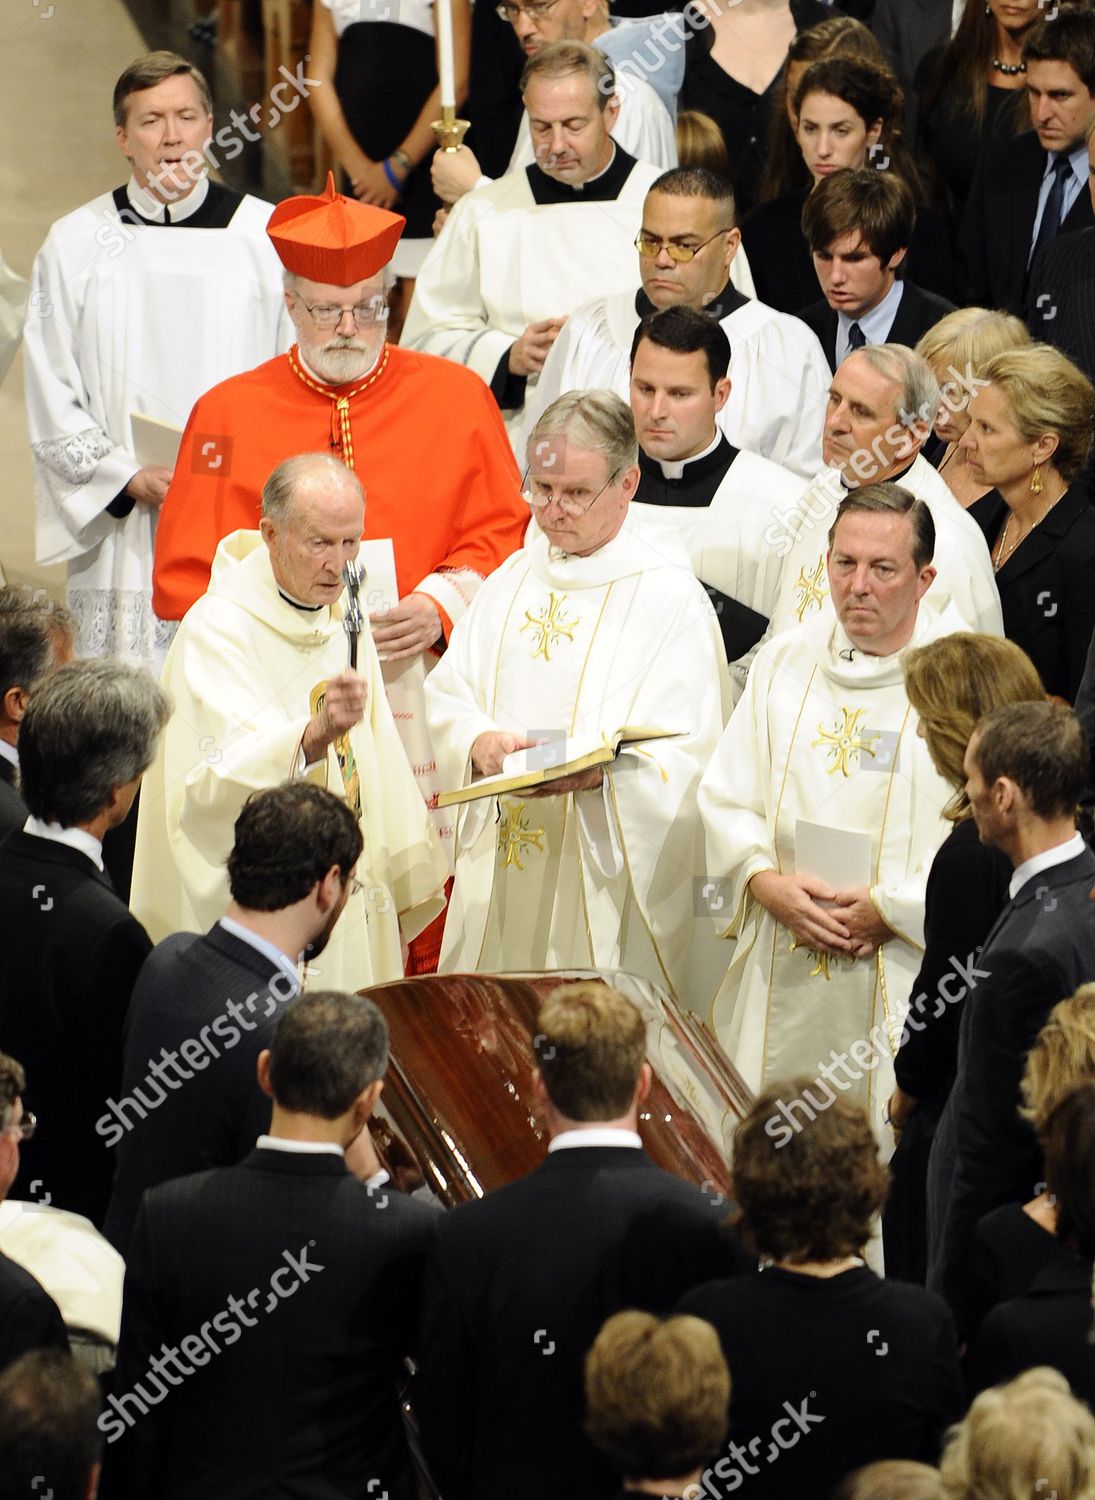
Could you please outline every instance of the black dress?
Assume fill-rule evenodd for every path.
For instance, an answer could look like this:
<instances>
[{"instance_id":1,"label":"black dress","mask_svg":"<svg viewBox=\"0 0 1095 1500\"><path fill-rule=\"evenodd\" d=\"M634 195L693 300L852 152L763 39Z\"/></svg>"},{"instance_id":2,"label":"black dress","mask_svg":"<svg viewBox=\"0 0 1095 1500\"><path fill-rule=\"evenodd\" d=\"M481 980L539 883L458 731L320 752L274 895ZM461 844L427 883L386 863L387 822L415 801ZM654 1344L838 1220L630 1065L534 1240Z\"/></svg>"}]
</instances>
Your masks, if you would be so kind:
<instances>
[{"instance_id":1,"label":"black dress","mask_svg":"<svg viewBox=\"0 0 1095 1500\"><path fill-rule=\"evenodd\" d=\"M753 276L758 300L793 315L818 300L819 284L810 251L801 228L801 213L810 189L802 188L753 208L742 222L742 237ZM943 219L931 210L918 206L916 222L902 273L919 286L953 302L956 282L950 233Z\"/></svg>"},{"instance_id":2,"label":"black dress","mask_svg":"<svg viewBox=\"0 0 1095 1500\"><path fill-rule=\"evenodd\" d=\"M996 1306L1026 1294L1039 1274L1048 1266L1069 1263L1073 1258L1072 1253L1054 1234L1041 1227L1017 1202L994 1209L979 1221L975 1233L974 1257L976 1270L970 1304L970 1331L975 1332L989 1312Z\"/></svg>"},{"instance_id":3,"label":"black dress","mask_svg":"<svg viewBox=\"0 0 1095 1500\"><path fill-rule=\"evenodd\" d=\"M970 1395L1010 1379L1033 1366L1048 1365L1058 1370L1068 1381L1074 1395L1091 1405L1095 1402L1095 1343L1088 1341L1092 1322L1092 1263L1072 1256L1040 1270L1026 1294L993 1308L983 1322L969 1361Z\"/></svg>"},{"instance_id":4,"label":"black dress","mask_svg":"<svg viewBox=\"0 0 1095 1500\"><path fill-rule=\"evenodd\" d=\"M920 1101L907 1123L890 1165L894 1182L883 1214L883 1236L887 1274L905 1280L925 1282L927 1266L926 1217L927 1165L934 1133L955 1076L963 1001L947 998L962 989L947 982L955 961L975 954L1007 902L1012 865L1000 851L981 843L972 817L956 823L933 859L926 884L924 957L910 995L910 1012L895 1061L896 1080L900 1088Z\"/></svg>"},{"instance_id":5,"label":"black dress","mask_svg":"<svg viewBox=\"0 0 1095 1500\"><path fill-rule=\"evenodd\" d=\"M1002 607L1005 636L1026 651L1039 672L1047 692L1073 703L1080 685L1095 627L1095 515L1082 485L1072 485L1039 524L1007 558L995 576ZM970 513L981 527L991 548L995 546L1007 515L1006 501L994 489L970 506Z\"/></svg>"},{"instance_id":6,"label":"black dress","mask_svg":"<svg viewBox=\"0 0 1095 1500\"><path fill-rule=\"evenodd\" d=\"M938 92L925 111L923 100L943 53L944 48L937 48L926 55L917 72L914 89L922 101L918 116L917 158L927 162L935 182L943 189L951 207L951 220L956 229L960 223L978 159L987 140L1014 135L1023 91L988 86L985 112L979 130L963 106L964 100L953 77L942 82Z\"/></svg>"},{"instance_id":7,"label":"black dress","mask_svg":"<svg viewBox=\"0 0 1095 1500\"><path fill-rule=\"evenodd\" d=\"M700 110L715 121L723 134L730 162L730 177L734 186L739 215L755 204L765 163L772 105L783 70L782 66L763 93L757 93L729 75L711 56L714 28L709 26L691 30L685 48L685 76L678 103L681 110ZM798 33L832 16L833 7L818 0L790 0L789 8Z\"/></svg>"},{"instance_id":8,"label":"black dress","mask_svg":"<svg viewBox=\"0 0 1095 1500\"><path fill-rule=\"evenodd\" d=\"M964 1406L953 1321L944 1301L924 1289L880 1278L864 1266L825 1279L773 1268L703 1285L682 1298L675 1310L704 1318L715 1327L731 1373L732 1391L728 1444L708 1480L713 1494L779 1500L828 1500L834 1486L851 1470L876 1460L903 1458L935 1463L945 1428L960 1416Z\"/></svg>"},{"instance_id":9,"label":"black dress","mask_svg":"<svg viewBox=\"0 0 1095 1500\"><path fill-rule=\"evenodd\" d=\"M400 147L437 82L435 43L432 34L399 18L402 7L415 14L430 8L412 0L388 0L370 5L327 0L339 39L334 84L347 126L360 148L374 161L383 162ZM427 155L406 178L394 208L408 219L402 240L432 240L432 222L440 202L433 193L430 172L432 152ZM347 14L368 17L347 21Z\"/></svg>"}]
</instances>

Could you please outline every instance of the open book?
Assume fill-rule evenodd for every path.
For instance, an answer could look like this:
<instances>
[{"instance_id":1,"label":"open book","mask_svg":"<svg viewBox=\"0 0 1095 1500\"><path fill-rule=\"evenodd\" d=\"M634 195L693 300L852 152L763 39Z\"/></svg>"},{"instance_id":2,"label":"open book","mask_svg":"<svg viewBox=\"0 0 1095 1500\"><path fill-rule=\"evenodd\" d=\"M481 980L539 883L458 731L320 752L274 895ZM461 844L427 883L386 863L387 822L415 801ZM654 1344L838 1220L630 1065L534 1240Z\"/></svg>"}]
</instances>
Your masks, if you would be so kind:
<instances>
[{"instance_id":1,"label":"open book","mask_svg":"<svg viewBox=\"0 0 1095 1500\"><path fill-rule=\"evenodd\" d=\"M624 748L648 741L679 737L682 731L627 726L610 735L543 735L540 743L505 756L501 773L474 781L466 787L439 794L437 807L452 806L485 797L526 790L613 762Z\"/></svg>"}]
</instances>

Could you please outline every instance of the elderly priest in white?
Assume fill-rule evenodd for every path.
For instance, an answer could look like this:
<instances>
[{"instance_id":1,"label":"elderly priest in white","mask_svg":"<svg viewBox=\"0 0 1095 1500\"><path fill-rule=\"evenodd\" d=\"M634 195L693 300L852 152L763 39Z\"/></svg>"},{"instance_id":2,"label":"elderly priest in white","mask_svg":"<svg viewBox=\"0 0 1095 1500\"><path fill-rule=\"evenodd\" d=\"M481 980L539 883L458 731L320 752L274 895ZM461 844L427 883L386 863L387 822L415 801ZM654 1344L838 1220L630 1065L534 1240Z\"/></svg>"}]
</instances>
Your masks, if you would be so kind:
<instances>
[{"instance_id":1,"label":"elderly priest in white","mask_svg":"<svg viewBox=\"0 0 1095 1500\"><path fill-rule=\"evenodd\" d=\"M342 919L313 974L321 987L353 990L403 975L402 947L442 910L446 864L393 721L364 609L358 619L357 668L348 666L350 645L341 569L357 556L364 523L364 497L358 477L330 454L290 457L274 469L263 490L260 531L235 531L218 545L208 592L189 609L170 648L162 678L177 705L140 797L132 907L156 941L177 930L204 931L222 915L228 897L226 867L237 815L251 792L299 775L342 795L360 819L365 845Z\"/></svg>"},{"instance_id":2,"label":"elderly priest in white","mask_svg":"<svg viewBox=\"0 0 1095 1500\"><path fill-rule=\"evenodd\" d=\"M492 389L514 438L520 433L527 383L537 375L567 315L588 298L626 288L633 278L633 246L645 193L658 173L657 167L634 159L611 138L616 114L611 66L599 51L578 41L562 41L538 50L523 69L521 87L532 130L537 162L461 197L421 268L401 339L403 345L451 358L476 370Z\"/></svg>"},{"instance_id":3,"label":"elderly priest in white","mask_svg":"<svg viewBox=\"0 0 1095 1500\"><path fill-rule=\"evenodd\" d=\"M900 486L886 483L865 487L842 500L830 537L826 568L836 615L817 617L763 645L699 792L707 840L709 906L719 910L724 936L737 938L711 1020L725 1050L754 1090L791 1075L816 1078L818 1099L832 1098L834 1088L868 1106L877 1127L893 1086L893 1062L923 945L923 909L927 867L948 829L941 813L952 792L933 767L906 695L902 668L905 649L967 627L951 605L939 614L919 607L934 581L935 530L928 507Z\"/></svg>"},{"instance_id":4,"label":"elderly priest in white","mask_svg":"<svg viewBox=\"0 0 1095 1500\"><path fill-rule=\"evenodd\" d=\"M509 753L572 759L567 747L603 743L627 726L674 734L622 752L614 762L549 782L538 792L484 797L463 807L457 828L455 877L440 967L441 972L587 967L622 968L647 976L686 1002L692 998L694 899L704 851L695 793L724 723L725 661L713 610L681 550L650 544L628 510L638 479L633 423L627 407L610 392L572 392L546 411L530 443L530 500L535 512L524 546L490 577L453 633L448 652L426 683L427 710L440 770L455 788L500 772Z\"/></svg>"},{"instance_id":5,"label":"elderly priest in white","mask_svg":"<svg viewBox=\"0 0 1095 1500\"><path fill-rule=\"evenodd\" d=\"M776 517L765 531L765 541L782 558L780 586L771 618L771 635L821 614L831 623L833 618L826 568L827 534L842 498L868 484L895 481L926 503L936 529L936 582L924 602L927 609L940 612L952 601L971 629L1002 636L1002 613L989 550L982 531L920 451L932 428L941 401L939 383L926 360L902 344L869 345L847 356L831 379L822 437L823 467L795 505Z\"/></svg>"},{"instance_id":6,"label":"elderly priest in white","mask_svg":"<svg viewBox=\"0 0 1095 1500\"><path fill-rule=\"evenodd\" d=\"M722 324L703 313L680 305L646 315L637 328L632 359L631 404L639 447L640 480L632 511L654 535L667 532L686 546L696 575L706 587L717 613L729 660L740 658L764 634L779 584L780 560L763 538L770 520L800 497L802 480L757 454L734 447L716 425L733 389L729 378L730 346Z\"/></svg>"},{"instance_id":7,"label":"elderly priest in white","mask_svg":"<svg viewBox=\"0 0 1095 1500\"><path fill-rule=\"evenodd\" d=\"M680 167L657 178L646 195L636 244L640 285L636 291L634 271L625 289L587 302L573 312L553 345L525 411L526 431L530 431L541 411L560 394L572 388L605 387L627 398L631 344L640 319L654 311L679 306L701 310L721 322L732 348L730 397L719 414L719 425L731 444L775 461L806 478L814 476L820 461L819 435L831 372L817 336L801 320L756 301L741 245L733 189L726 179L703 168Z\"/></svg>"},{"instance_id":8,"label":"elderly priest in white","mask_svg":"<svg viewBox=\"0 0 1095 1500\"><path fill-rule=\"evenodd\" d=\"M38 563L68 565L68 604L76 620L78 655L114 655L157 666L175 627L156 620L151 603L153 546L158 510L171 479L175 437L162 433L164 452L138 452L131 429L132 413L181 429L198 397L217 382L277 355L293 340L281 286L281 268L264 229L273 206L210 181L203 153L214 127L208 84L186 58L157 51L136 61L120 76L114 90L115 138L133 170L128 184L91 201L55 223L35 261L25 337L26 399L35 478Z\"/></svg>"}]
</instances>

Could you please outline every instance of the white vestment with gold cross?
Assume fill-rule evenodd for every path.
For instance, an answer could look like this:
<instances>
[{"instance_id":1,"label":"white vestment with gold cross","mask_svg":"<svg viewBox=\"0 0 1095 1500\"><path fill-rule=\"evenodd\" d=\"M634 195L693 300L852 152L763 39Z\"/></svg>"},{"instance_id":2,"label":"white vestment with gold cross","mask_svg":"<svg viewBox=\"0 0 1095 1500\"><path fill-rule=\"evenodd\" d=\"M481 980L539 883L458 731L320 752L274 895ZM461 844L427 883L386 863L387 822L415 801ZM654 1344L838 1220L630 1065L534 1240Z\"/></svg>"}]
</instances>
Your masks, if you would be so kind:
<instances>
[{"instance_id":1,"label":"white vestment with gold cross","mask_svg":"<svg viewBox=\"0 0 1095 1500\"><path fill-rule=\"evenodd\" d=\"M941 812L953 793L932 765L903 686L903 659L907 649L967 627L950 606L940 614L921 609L909 648L886 657L866 655L854 646L838 622L817 618L770 641L757 654L743 698L736 707L700 788L699 802L706 832L709 887L720 895L724 937L737 939L710 1018L721 1043L752 1089L800 1074L825 1079L820 1069L858 1043L859 1062L838 1073L837 1091L868 1106L877 1128L894 1083L893 1059L922 955L924 894L928 867L949 828ZM871 959L832 958L797 942L749 893L749 880L761 871L801 872L795 853L799 821L870 836L870 899L894 934Z\"/></svg>"},{"instance_id":2,"label":"white vestment with gold cross","mask_svg":"<svg viewBox=\"0 0 1095 1500\"><path fill-rule=\"evenodd\" d=\"M537 798L526 793L481 799L458 808L455 877L439 971L499 972L579 966L628 970L649 977L685 1002L704 1003L693 991L694 955L712 925L697 935L696 892L702 873L703 837L696 802L698 783L725 723L727 677L721 638L707 595L693 576L684 550L651 543L630 516L616 538L586 558L551 547L537 524L530 526L525 545L485 581L426 685L427 714L441 774L454 789L471 780L470 748L484 731L507 730L530 740L550 737L553 760L566 759L566 738L611 736L622 727L658 728L680 734L620 753L598 790Z\"/></svg>"},{"instance_id":3,"label":"white vestment with gold cross","mask_svg":"<svg viewBox=\"0 0 1095 1500\"><path fill-rule=\"evenodd\" d=\"M893 481L924 501L931 512L937 535L933 562L938 574L922 603L921 609L938 615L952 603L970 630L1003 636L1002 612L987 543L977 523L955 498L945 482L920 453L906 472ZM826 573L828 535L840 503L848 493L838 469L822 469L794 505L776 511L764 534L764 541L782 560L779 584L765 640L819 615L831 625L835 622ZM756 649L731 667L736 685L741 685Z\"/></svg>"}]
</instances>

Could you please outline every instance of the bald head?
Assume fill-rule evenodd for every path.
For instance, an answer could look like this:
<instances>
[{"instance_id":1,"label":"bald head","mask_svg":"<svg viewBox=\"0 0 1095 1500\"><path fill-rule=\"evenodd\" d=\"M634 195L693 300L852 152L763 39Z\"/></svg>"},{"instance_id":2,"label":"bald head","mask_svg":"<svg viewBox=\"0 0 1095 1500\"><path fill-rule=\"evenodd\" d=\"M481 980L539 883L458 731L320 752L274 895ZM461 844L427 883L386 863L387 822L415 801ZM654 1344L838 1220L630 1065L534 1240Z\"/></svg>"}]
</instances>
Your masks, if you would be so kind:
<instances>
[{"instance_id":1,"label":"bald head","mask_svg":"<svg viewBox=\"0 0 1095 1500\"><path fill-rule=\"evenodd\" d=\"M341 571L347 561L357 556L364 524L364 493L355 473L329 454L311 453L286 460L273 471L263 489L260 527L279 589L301 605L333 605L342 590Z\"/></svg>"}]
</instances>

